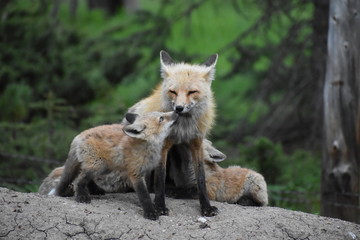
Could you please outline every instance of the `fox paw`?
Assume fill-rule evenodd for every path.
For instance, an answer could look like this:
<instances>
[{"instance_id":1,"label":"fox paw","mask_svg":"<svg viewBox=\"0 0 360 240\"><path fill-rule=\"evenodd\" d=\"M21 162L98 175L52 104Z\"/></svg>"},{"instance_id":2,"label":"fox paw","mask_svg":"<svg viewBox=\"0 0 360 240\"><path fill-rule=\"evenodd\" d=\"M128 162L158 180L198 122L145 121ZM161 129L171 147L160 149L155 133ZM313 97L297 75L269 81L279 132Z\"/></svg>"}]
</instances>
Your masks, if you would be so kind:
<instances>
[{"instance_id":1,"label":"fox paw","mask_svg":"<svg viewBox=\"0 0 360 240\"><path fill-rule=\"evenodd\" d=\"M156 212L160 215L169 215L169 209L167 207L163 206L164 207L156 206L155 205Z\"/></svg>"},{"instance_id":2,"label":"fox paw","mask_svg":"<svg viewBox=\"0 0 360 240\"><path fill-rule=\"evenodd\" d=\"M152 220L156 220L160 217L158 215L154 210L152 213L152 211L150 212L144 212L144 218Z\"/></svg>"},{"instance_id":3,"label":"fox paw","mask_svg":"<svg viewBox=\"0 0 360 240\"><path fill-rule=\"evenodd\" d=\"M219 212L217 208L218 207L212 206L208 206L210 207L203 207L201 210L202 215L208 217L216 216Z\"/></svg>"},{"instance_id":4,"label":"fox paw","mask_svg":"<svg viewBox=\"0 0 360 240\"><path fill-rule=\"evenodd\" d=\"M84 195L79 195L77 196L76 196L75 200L80 203L90 203L91 201L91 200L90 196Z\"/></svg>"}]
</instances>

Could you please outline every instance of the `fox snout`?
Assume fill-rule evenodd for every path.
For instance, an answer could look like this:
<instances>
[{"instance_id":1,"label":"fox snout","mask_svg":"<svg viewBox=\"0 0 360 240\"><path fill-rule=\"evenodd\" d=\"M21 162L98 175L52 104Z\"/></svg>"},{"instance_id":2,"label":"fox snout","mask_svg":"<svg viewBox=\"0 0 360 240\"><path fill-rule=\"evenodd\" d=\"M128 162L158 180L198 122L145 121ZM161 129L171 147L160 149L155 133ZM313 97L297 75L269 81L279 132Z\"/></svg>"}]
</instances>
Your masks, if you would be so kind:
<instances>
[{"instance_id":1,"label":"fox snout","mask_svg":"<svg viewBox=\"0 0 360 240\"><path fill-rule=\"evenodd\" d=\"M166 113L166 116L165 116L168 120L168 121L172 122L171 126L174 125L174 124L177 120L179 116L179 114L175 111L170 112Z\"/></svg>"},{"instance_id":2,"label":"fox snout","mask_svg":"<svg viewBox=\"0 0 360 240\"><path fill-rule=\"evenodd\" d=\"M190 104L182 103L184 104L174 104L173 109L176 113L181 115L182 114L188 113L192 108L194 105L195 104L191 102Z\"/></svg>"},{"instance_id":3,"label":"fox snout","mask_svg":"<svg viewBox=\"0 0 360 240\"><path fill-rule=\"evenodd\" d=\"M180 113L184 110L184 106L180 105L176 105L178 106L175 106L175 111L176 113Z\"/></svg>"}]
</instances>

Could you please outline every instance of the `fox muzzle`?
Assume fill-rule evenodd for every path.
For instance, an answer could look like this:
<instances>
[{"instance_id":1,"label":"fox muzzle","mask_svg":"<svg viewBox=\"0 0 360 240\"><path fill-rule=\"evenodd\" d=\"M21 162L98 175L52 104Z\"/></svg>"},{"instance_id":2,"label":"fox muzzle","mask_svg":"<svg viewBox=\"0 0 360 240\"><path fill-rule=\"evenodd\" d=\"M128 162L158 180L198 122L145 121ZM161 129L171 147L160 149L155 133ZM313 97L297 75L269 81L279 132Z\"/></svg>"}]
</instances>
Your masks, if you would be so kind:
<instances>
[{"instance_id":1,"label":"fox muzzle","mask_svg":"<svg viewBox=\"0 0 360 240\"><path fill-rule=\"evenodd\" d=\"M185 107L181 105L177 105L175 108L176 113L180 113L183 112L184 108Z\"/></svg>"}]
</instances>

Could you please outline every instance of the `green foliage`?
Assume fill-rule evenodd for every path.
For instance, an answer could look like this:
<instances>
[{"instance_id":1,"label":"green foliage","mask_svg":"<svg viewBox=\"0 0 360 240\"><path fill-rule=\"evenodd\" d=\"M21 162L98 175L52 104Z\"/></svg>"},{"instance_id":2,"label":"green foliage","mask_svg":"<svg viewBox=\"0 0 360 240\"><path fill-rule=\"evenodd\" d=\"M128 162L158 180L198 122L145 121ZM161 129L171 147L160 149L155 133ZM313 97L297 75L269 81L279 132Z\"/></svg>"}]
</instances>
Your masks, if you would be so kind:
<instances>
[{"instance_id":1,"label":"green foliage","mask_svg":"<svg viewBox=\"0 0 360 240\"><path fill-rule=\"evenodd\" d=\"M2 113L0 119L4 121L10 121L19 122L27 119L30 110L29 108L29 104L32 98L32 91L30 87L22 84L14 83L7 85L3 93L0 97L0 108Z\"/></svg>"},{"instance_id":2,"label":"green foliage","mask_svg":"<svg viewBox=\"0 0 360 240\"><path fill-rule=\"evenodd\" d=\"M260 1L239 0L233 1L196 1L186 4L181 1L140 1L141 10L132 15L120 9L114 16L109 16L99 9L88 9L85 1L79 1L76 16L71 16L68 5L61 3L57 16L52 15L55 1L29 1L12 0L1 10L0 39L0 132L0 179L17 179L11 182L1 181L0 185L23 191L36 191L39 183L53 168L63 164L71 141L80 131L100 124L120 122L125 111L136 102L150 93L160 80L159 67L159 50L168 50L175 60L201 63L210 55L216 52L220 54L213 88L218 106L217 124L212 133L218 145L229 146L229 152L239 143L232 143L227 136L236 130L241 121L251 126L268 113L272 104L280 101L285 93L281 84L274 82L273 90L269 96L260 99L259 83L267 78L275 62L280 64L276 77L289 71L297 64L297 55L291 51L277 53L285 41L297 47L296 43L305 43L303 51L311 56L308 40L312 30L310 24L300 24L312 20L313 3L294 0L282 3L288 11L281 11L279 0L271 4ZM254 139L248 138L239 148L239 154L223 163L236 164L254 169L263 174L268 182L272 204L291 208L295 205L284 205L275 193L286 191L319 191L319 157L304 151L297 150L286 154L281 144L265 138ZM269 5L274 7L273 13L269 14ZM287 39L289 33L294 33L291 40Z\"/></svg>"},{"instance_id":3,"label":"green foliage","mask_svg":"<svg viewBox=\"0 0 360 240\"><path fill-rule=\"evenodd\" d=\"M252 168L256 169L263 174L269 185L270 184L275 184L279 183L280 179L279 178L282 174L285 158L286 157L280 144L275 144L270 140L266 138L259 138L253 142L251 147L243 147L245 146L240 147L240 156L244 155L242 162L255 165Z\"/></svg>"}]
</instances>

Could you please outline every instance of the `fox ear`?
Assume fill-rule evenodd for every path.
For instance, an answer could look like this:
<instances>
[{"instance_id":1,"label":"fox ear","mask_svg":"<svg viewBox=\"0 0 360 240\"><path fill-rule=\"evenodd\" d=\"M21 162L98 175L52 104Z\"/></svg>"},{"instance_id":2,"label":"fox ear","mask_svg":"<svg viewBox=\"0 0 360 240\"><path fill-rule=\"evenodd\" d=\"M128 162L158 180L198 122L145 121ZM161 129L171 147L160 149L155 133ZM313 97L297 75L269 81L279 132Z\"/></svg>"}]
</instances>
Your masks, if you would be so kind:
<instances>
[{"instance_id":1,"label":"fox ear","mask_svg":"<svg viewBox=\"0 0 360 240\"><path fill-rule=\"evenodd\" d=\"M226 159L226 155L214 147L213 147L211 142L207 140L204 140L203 145L204 143L204 157L206 161L211 162L221 162L225 160Z\"/></svg>"},{"instance_id":2,"label":"fox ear","mask_svg":"<svg viewBox=\"0 0 360 240\"><path fill-rule=\"evenodd\" d=\"M138 114L132 113L128 113L130 112L126 113L125 118L130 124L134 123L134 122L138 116Z\"/></svg>"},{"instance_id":3,"label":"fox ear","mask_svg":"<svg viewBox=\"0 0 360 240\"><path fill-rule=\"evenodd\" d=\"M160 52L160 56L161 64L164 65L170 65L175 64L175 62L166 51L162 50Z\"/></svg>"},{"instance_id":4,"label":"fox ear","mask_svg":"<svg viewBox=\"0 0 360 240\"><path fill-rule=\"evenodd\" d=\"M215 150L217 151L210 154L209 155L209 159L204 159L211 162L221 162L225 160L226 159L226 155L216 149Z\"/></svg>"},{"instance_id":5,"label":"fox ear","mask_svg":"<svg viewBox=\"0 0 360 240\"><path fill-rule=\"evenodd\" d=\"M216 63L217 63L218 55L219 54L214 54L210 56L202 65L203 65L207 67L215 67Z\"/></svg>"},{"instance_id":6,"label":"fox ear","mask_svg":"<svg viewBox=\"0 0 360 240\"><path fill-rule=\"evenodd\" d=\"M204 66L205 66L207 70L207 73L205 74L205 78L209 81L211 82L215 77L215 67L217 62L218 56L218 54L213 54L201 65Z\"/></svg>"},{"instance_id":7,"label":"fox ear","mask_svg":"<svg viewBox=\"0 0 360 240\"><path fill-rule=\"evenodd\" d=\"M161 71L161 76L164 80L165 79L168 77L168 66L175 64L175 62L166 51L162 50L160 52Z\"/></svg>"},{"instance_id":8,"label":"fox ear","mask_svg":"<svg viewBox=\"0 0 360 240\"><path fill-rule=\"evenodd\" d=\"M132 125L128 125L123 128L123 132L130 137L143 139L143 135L142 133L145 129L146 127L144 125L136 124L130 124Z\"/></svg>"}]
</instances>

